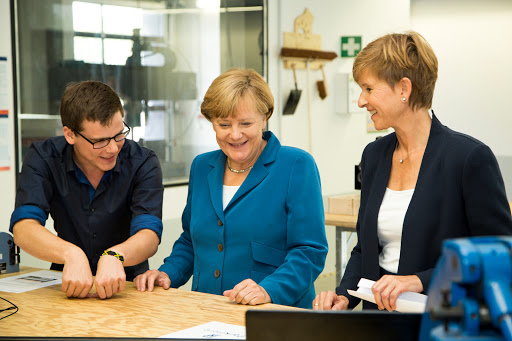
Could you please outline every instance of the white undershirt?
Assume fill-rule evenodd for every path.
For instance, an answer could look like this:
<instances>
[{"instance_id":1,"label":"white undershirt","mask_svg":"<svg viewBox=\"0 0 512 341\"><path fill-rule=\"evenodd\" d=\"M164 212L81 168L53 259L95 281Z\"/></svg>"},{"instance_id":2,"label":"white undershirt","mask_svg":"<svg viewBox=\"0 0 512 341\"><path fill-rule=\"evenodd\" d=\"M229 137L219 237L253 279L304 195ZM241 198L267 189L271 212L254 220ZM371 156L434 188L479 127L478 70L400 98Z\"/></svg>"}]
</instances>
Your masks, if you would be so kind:
<instances>
[{"instance_id":1,"label":"white undershirt","mask_svg":"<svg viewBox=\"0 0 512 341\"><path fill-rule=\"evenodd\" d=\"M377 226L379 243L382 248L382 251L379 256L379 264L381 268L393 273L397 273L399 264L401 245L401 241L403 225L406 213L411 200L414 193L414 189L399 191L395 191L387 188L379 212Z\"/></svg>"},{"instance_id":2,"label":"white undershirt","mask_svg":"<svg viewBox=\"0 0 512 341\"><path fill-rule=\"evenodd\" d=\"M223 209L225 209L237 191L240 187L241 186L229 186L223 185Z\"/></svg>"}]
</instances>

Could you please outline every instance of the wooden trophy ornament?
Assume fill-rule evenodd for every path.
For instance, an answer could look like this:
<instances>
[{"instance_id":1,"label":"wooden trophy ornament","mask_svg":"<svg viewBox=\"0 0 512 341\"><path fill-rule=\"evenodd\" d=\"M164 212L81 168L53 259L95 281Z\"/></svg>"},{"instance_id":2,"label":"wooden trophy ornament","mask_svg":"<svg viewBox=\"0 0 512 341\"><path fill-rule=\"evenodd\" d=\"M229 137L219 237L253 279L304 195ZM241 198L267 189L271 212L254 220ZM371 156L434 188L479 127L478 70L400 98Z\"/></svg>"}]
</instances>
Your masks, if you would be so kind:
<instances>
[{"instance_id":1,"label":"wooden trophy ornament","mask_svg":"<svg viewBox=\"0 0 512 341\"><path fill-rule=\"evenodd\" d=\"M323 80L318 82L317 85L320 96L323 100L327 95L326 79L325 75L324 64L328 61L330 61L337 57L337 53L330 51L321 51L321 36L317 34L312 34L312 26L314 17L310 11L306 8L303 14L297 17L294 22L294 32L283 32L283 46L281 50L281 57L283 61L284 68L288 68L314 70L320 69L322 72Z\"/></svg>"}]
</instances>

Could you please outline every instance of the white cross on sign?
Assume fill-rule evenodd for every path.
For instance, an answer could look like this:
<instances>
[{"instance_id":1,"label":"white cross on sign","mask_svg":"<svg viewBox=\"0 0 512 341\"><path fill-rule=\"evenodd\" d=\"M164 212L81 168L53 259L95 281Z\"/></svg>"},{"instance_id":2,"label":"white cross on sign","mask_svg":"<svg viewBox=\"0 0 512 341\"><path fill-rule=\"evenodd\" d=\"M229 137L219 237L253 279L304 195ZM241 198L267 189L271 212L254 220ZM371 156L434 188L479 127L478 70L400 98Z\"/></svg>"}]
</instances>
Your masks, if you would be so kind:
<instances>
[{"instance_id":1,"label":"white cross on sign","mask_svg":"<svg viewBox=\"0 0 512 341\"><path fill-rule=\"evenodd\" d=\"M354 57L360 52L361 48L361 37L359 36L355 36L351 37L341 37L341 57Z\"/></svg>"}]
</instances>

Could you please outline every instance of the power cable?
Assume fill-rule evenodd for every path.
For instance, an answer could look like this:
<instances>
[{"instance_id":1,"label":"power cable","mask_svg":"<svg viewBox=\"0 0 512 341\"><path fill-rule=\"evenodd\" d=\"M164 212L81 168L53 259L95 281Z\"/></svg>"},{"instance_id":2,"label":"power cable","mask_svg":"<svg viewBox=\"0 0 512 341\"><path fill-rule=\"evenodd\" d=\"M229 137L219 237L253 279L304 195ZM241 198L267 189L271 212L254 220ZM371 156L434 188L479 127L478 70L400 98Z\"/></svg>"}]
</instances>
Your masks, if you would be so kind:
<instances>
[{"instance_id":1,"label":"power cable","mask_svg":"<svg viewBox=\"0 0 512 341\"><path fill-rule=\"evenodd\" d=\"M15 308L15 311L5 316L1 317L0 316L0 320L1 320L14 314L18 312L19 308L14 304L6 299L5 299L1 297L0 298L1 299L7 302L13 306L7 308L1 309L0 308L0 312L8 311L9 310L14 310Z\"/></svg>"}]
</instances>

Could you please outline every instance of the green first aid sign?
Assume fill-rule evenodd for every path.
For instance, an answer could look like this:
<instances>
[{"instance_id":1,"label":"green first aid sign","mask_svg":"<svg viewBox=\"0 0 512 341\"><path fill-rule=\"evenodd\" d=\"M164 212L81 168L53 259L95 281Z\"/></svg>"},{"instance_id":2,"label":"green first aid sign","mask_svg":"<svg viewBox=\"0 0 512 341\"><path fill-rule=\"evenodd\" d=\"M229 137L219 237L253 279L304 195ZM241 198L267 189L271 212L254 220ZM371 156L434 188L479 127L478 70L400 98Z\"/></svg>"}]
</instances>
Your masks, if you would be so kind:
<instances>
[{"instance_id":1,"label":"green first aid sign","mask_svg":"<svg viewBox=\"0 0 512 341\"><path fill-rule=\"evenodd\" d=\"M341 51L340 56L343 58L347 58L354 57L361 51L362 47L362 37L360 36L344 36L342 37L341 38Z\"/></svg>"}]
</instances>

